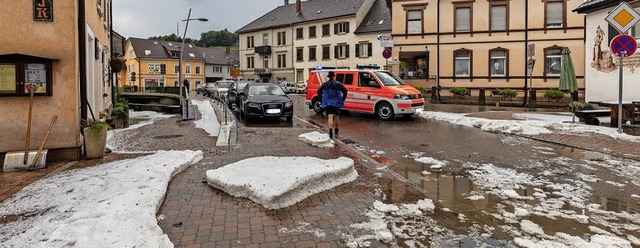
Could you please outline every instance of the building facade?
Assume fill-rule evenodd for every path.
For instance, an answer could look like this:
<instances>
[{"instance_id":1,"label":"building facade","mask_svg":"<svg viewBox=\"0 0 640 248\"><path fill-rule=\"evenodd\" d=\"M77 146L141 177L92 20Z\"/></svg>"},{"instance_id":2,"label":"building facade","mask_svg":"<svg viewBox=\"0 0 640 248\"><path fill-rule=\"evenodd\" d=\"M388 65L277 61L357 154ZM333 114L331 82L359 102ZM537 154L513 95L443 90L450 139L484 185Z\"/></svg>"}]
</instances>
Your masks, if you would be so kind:
<instances>
[{"instance_id":1,"label":"building facade","mask_svg":"<svg viewBox=\"0 0 640 248\"><path fill-rule=\"evenodd\" d=\"M284 5L280 6L238 30L240 43L240 63L241 75L246 79L253 79L264 82L293 81L302 83L306 81L310 71L318 67L354 68L358 65L372 65L385 66L385 60L381 54L383 49L377 39L378 35L389 35L391 30L390 11L383 0L328 1L311 0L303 2L297 1L291 5L287 0Z\"/></svg>"},{"instance_id":2,"label":"building facade","mask_svg":"<svg viewBox=\"0 0 640 248\"><path fill-rule=\"evenodd\" d=\"M618 5L621 1L605 0L591 0L585 2L573 11L586 15L586 25L585 58L584 65L586 69L585 79L586 81L586 93L585 97L586 101L618 101L619 60L611 51L609 47L611 40L620 33L605 21L605 18L613 8ZM640 72L637 72L640 66L640 54L636 53L629 57L623 59L624 80L623 100L636 100L640 99L640 86L636 82L640 82ZM640 38L640 25L637 25L627 33L637 38L636 40ZM640 1L627 1L636 11L640 11Z\"/></svg>"},{"instance_id":3,"label":"building facade","mask_svg":"<svg viewBox=\"0 0 640 248\"><path fill-rule=\"evenodd\" d=\"M219 80L228 79L235 79L231 75L231 69L239 67L238 52L230 49L230 47L224 49L212 48L201 48L200 50L204 57L205 65L205 82L215 82Z\"/></svg>"},{"instance_id":4,"label":"building facade","mask_svg":"<svg viewBox=\"0 0 640 248\"><path fill-rule=\"evenodd\" d=\"M125 60L126 68L120 73L119 87L129 87L136 91L146 91L147 88L168 87L179 87L179 65L180 47L181 43L177 42L161 41L136 38L129 38L126 46L125 55ZM190 89L195 89L196 85L201 84L205 82L205 57L198 47L191 44L185 44L184 55L182 59L183 77Z\"/></svg>"},{"instance_id":5,"label":"building facade","mask_svg":"<svg viewBox=\"0 0 640 248\"><path fill-rule=\"evenodd\" d=\"M411 85L436 86L444 90L454 87L464 87L470 89L496 89L503 88L520 89L519 94L523 95L526 89L557 89L559 81L562 49L567 47L571 50L580 91L584 90L584 44L584 16L570 11L582 4L583 0L478 0L416 0L414 1L391 1L393 12L393 23L392 34L395 44L392 57L400 61L399 66L394 66L393 70L404 77ZM536 61L530 78L527 72L528 53L526 48L531 45L535 47L532 58Z\"/></svg>"},{"instance_id":6,"label":"building facade","mask_svg":"<svg viewBox=\"0 0 640 248\"><path fill-rule=\"evenodd\" d=\"M0 147L0 156L9 151L23 150L25 145L29 103L29 92L26 85L35 87L31 128L32 132L30 146L37 149L53 117L57 118L45 147L49 149L47 161L80 159L83 141L80 130L86 121L98 116L98 112L110 109L112 105L111 90L111 70L109 66L111 55L111 0L88 0L86 1L0 1L0 29L5 34L0 37L0 103Z\"/></svg>"}]
</instances>

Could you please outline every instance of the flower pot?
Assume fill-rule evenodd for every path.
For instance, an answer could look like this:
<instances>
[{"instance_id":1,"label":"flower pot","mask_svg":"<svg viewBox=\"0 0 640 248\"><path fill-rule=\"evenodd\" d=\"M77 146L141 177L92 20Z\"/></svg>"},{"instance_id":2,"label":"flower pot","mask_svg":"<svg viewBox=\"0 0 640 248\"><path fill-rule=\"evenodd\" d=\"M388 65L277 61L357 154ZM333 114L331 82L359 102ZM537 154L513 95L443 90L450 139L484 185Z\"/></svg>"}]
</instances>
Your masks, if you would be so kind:
<instances>
[{"instance_id":1,"label":"flower pot","mask_svg":"<svg viewBox=\"0 0 640 248\"><path fill-rule=\"evenodd\" d=\"M91 132L90 127L86 127L88 128L84 128L84 141L86 156L87 159L92 159L103 158L105 154L107 135L107 129L105 129L97 134L97 135Z\"/></svg>"}]
</instances>

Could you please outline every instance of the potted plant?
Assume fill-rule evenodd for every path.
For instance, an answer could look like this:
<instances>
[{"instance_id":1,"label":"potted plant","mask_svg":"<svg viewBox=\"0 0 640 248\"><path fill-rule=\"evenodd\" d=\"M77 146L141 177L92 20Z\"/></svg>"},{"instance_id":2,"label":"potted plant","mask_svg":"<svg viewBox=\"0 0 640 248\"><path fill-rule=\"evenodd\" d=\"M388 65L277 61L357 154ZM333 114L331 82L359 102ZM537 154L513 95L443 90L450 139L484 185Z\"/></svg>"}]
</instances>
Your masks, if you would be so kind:
<instances>
[{"instance_id":1,"label":"potted plant","mask_svg":"<svg viewBox=\"0 0 640 248\"><path fill-rule=\"evenodd\" d=\"M129 110L128 105L124 102L122 101L118 101L112 111L112 117L115 128L124 128L129 126L129 116L128 114Z\"/></svg>"},{"instance_id":2,"label":"potted plant","mask_svg":"<svg viewBox=\"0 0 640 248\"><path fill-rule=\"evenodd\" d=\"M555 89L548 89L544 91L544 97L545 97L550 100L553 100L558 101L564 97L565 93L559 90Z\"/></svg>"},{"instance_id":3,"label":"potted plant","mask_svg":"<svg viewBox=\"0 0 640 248\"><path fill-rule=\"evenodd\" d=\"M510 89L498 89L496 94L502 96L500 97L506 100L511 100L517 96L518 94L516 90Z\"/></svg>"},{"instance_id":4,"label":"potted plant","mask_svg":"<svg viewBox=\"0 0 640 248\"><path fill-rule=\"evenodd\" d=\"M104 157L106 146L107 130L109 129L109 125L106 122L93 120L95 121L89 121L87 126L83 129L84 133L84 140L86 156L87 159L93 159L100 158Z\"/></svg>"},{"instance_id":5,"label":"potted plant","mask_svg":"<svg viewBox=\"0 0 640 248\"><path fill-rule=\"evenodd\" d=\"M453 94L454 97L461 98L465 98L463 97L469 93L467 92L469 92L467 88L459 87L454 87L450 89L449 90L451 94Z\"/></svg>"},{"instance_id":6,"label":"potted plant","mask_svg":"<svg viewBox=\"0 0 640 248\"><path fill-rule=\"evenodd\" d=\"M122 69L126 67L126 65L123 59L119 56L114 56L109 63L110 66L113 73L119 73Z\"/></svg>"}]
</instances>

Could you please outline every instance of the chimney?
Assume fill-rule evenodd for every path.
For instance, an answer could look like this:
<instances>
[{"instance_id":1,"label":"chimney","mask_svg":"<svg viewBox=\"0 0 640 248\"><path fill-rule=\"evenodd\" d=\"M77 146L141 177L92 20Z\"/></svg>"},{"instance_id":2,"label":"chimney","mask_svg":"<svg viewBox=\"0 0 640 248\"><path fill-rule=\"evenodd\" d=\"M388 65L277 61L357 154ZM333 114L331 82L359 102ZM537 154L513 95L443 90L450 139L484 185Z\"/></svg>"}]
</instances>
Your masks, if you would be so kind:
<instances>
[{"instance_id":1,"label":"chimney","mask_svg":"<svg viewBox=\"0 0 640 248\"><path fill-rule=\"evenodd\" d=\"M296 12L299 14L301 11L301 0L296 0Z\"/></svg>"},{"instance_id":2,"label":"chimney","mask_svg":"<svg viewBox=\"0 0 640 248\"><path fill-rule=\"evenodd\" d=\"M284 0L284 4L285 6L289 4L289 0Z\"/></svg>"},{"instance_id":3,"label":"chimney","mask_svg":"<svg viewBox=\"0 0 640 248\"><path fill-rule=\"evenodd\" d=\"M226 52L227 54L230 53L230 46L227 46L226 48Z\"/></svg>"}]
</instances>

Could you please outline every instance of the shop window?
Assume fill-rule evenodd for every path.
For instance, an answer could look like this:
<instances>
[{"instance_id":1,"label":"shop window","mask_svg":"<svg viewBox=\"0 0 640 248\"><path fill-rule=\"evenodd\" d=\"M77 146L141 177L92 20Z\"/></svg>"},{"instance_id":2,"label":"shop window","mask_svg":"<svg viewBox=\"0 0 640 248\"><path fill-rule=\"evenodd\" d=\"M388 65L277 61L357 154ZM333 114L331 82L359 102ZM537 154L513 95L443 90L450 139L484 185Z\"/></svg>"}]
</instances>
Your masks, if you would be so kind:
<instances>
[{"instance_id":1,"label":"shop window","mask_svg":"<svg viewBox=\"0 0 640 248\"><path fill-rule=\"evenodd\" d=\"M45 96L52 96L52 60L50 59L16 54L10 55L0 55L0 96L29 96L29 87L34 86L34 95Z\"/></svg>"}]
</instances>

